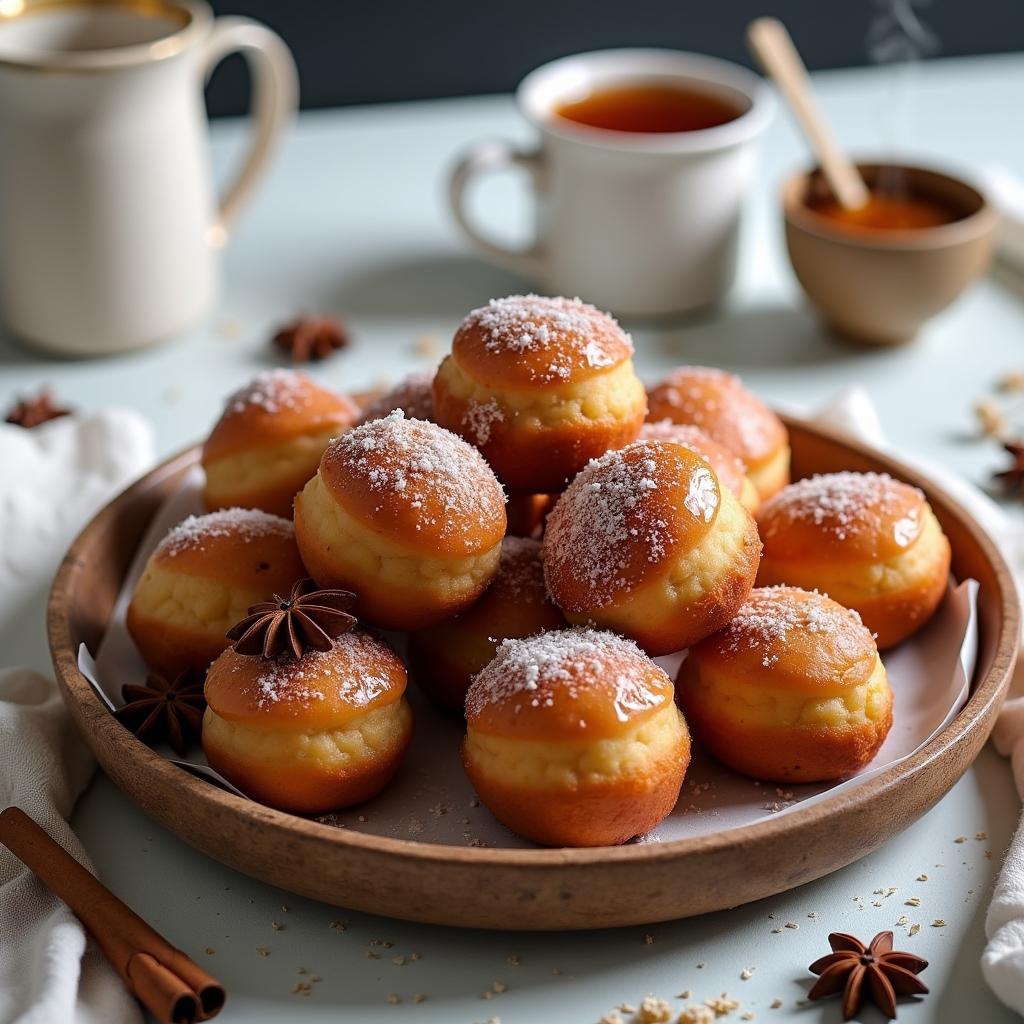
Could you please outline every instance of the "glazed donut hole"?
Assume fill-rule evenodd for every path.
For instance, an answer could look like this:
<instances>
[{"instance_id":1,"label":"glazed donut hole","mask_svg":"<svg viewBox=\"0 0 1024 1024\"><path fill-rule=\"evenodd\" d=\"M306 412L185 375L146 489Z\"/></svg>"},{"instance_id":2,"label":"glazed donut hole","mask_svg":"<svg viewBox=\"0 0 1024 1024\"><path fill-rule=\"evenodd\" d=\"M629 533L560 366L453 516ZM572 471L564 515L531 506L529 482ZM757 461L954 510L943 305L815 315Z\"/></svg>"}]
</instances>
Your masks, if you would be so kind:
<instances>
[{"instance_id":1,"label":"glazed donut hole","mask_svg":"<svg viewBox=\"0 0 1024 1024\"><path fill-rule=\"evenodd\" d=\"M412 715L404 695L406 676L400 660L384 643L359 630L337 637L330 651L306 651L298 661L286 655L267 660L226 650L212 665L205 686L208 705L203 724L203 748L212 767L253 798L280 809L309 815L355 805L376 795L391 780L412 737Z\"/></svg>"},{"instance_id":2,"label":"glazed donut hole","mask_svg":"<svg viewBox=\"0 0 1024 1024\"><path fill-rule=\"evenodd\" d=\"M677 424L668 419L656 422L647 422L642 425L639 440L657 440L677 442L705 459L713 469L721 485L729 489L749 512L755 513L760 502L758 492L748 477L743 462L729 449L714 440L697 427L689 424Z\"/></svg>"},{"instance_id":3,"label":"glazed donut hole","mask_svg":"<svg viewBox=\"0 0 1024 1024\"><path fill-rule=\"evenodd\" d=\"M398 410L383 419L368 422L335 439L324 454L319 471L296 499L295 519L298 544L307 568L320 586L348 588L357 594L356 613L371 624L393 629L416 629L451 616L475 602L497 570L506 522L503 490L478 451L435 423L409 419Z\"/></svg>"},{"instance_id":4,"label":"glazed donut hole","mask_svg":"<svg viewBox=\"0 0 1024 1024\"><path fill-rule=\"evenodd\" d=\"M497 572L479 600L456 617L410 635L408 653L415 681L441 710L461 716L471 679L492 660L500 642L505 639L526 637L544 631L566 626L564 617L548 598L544 579L541 543L533 539L507 536L503 539Z\"/></svg>"},{"instance_id":5,"label":"glazed donut hole","mask_svg":"<svg viewBox=\"0 0 1024 1024\"><path fill-rule=\"evenodd\" d=\"M363 409L359 422L361 424L385 417L396 410L401 410L407 418L434 421L432 388L435 370L413 372L406 376L393 387L387 390L366 404Z\"/></svg>"},{"instance_id":6,"label":"glazed donut hole","mask_svg":"<svg viewBox=\"0 0 1024 1024\"><path fill-rule=\"evenodd\" d=\"M467 733L463 748L463 764L482 801L501 822L521 836L552 846L616 845L651 829L667 816L675 805L690 758L689 733L674 702L670 678L632 643L614 634L586 629L570 629L502 642L494 659L473 679L466 701Z\"/></svg>"},{"instance_id":7,"label":"glazed donut hole","mask_svg":"<svg viewBox=\"0 0 1024 1024\"><path fill-rule=\"evenodd\" d=\"M790 451L787 432L781 420L734 375L715 368L686 366L673 370L647 392L649 422L668 420L675 423L693 425L740 458L746 469L746 473L762 501L789 482Z\"/></svg>"},{"instance_id":8,"label":"glazed donut hole","mask_svg":"<svg viewBox=\"0 0 1024 1024\"><path fill-rule=\"evenodd\" d=\"M892 724L892 693L871 634L855 612L820 594L791 587L757 588L726 627L693 647L680 668L677 683L679 702L698 741L725 765L754 778L789 783L837 780L863 769L877 753Z\"/></svg>"},{"instance_id":9,"label":"glazed donut hole","mask_svg":"<svg viewBox=\"0 0 1024 1024\"><path fill-rule=\"evenodd\" d=\"M922 492L885 474L843 472L813 476L790 485L766 502L758 516L764 551L758 577L759 585L785 583L806 588L816 586L844 606L857 611L883 651L902 641L930 619L948 588L951 552L949 543Z\"/></svg>"},{"instance_id":10,"label":"glazed donut hole","mask_svg":"<svg viewBox=\"0 0 1024 1024\"><path fill-rule=\"evenodd\" d=\"M278 515L291 516L293 497L312 476L330 439L352 425L358 415L358 409L349 399L320 387L305 374L288 370L272 370L257 375L253 381L229 397L222 414L203 447L202 462L206 478L203 496L209 510L235 506L259 508Z\"/></svg>"},{"instance_id":11,"label":"glazed donut hole","mask_svg":"<svg viewBox=\"0 0 1024 1024\"><path fill-rule=\"evenodd\" d=\"M312 479L302 493L301 542L305 560L320 586L336 586L354 590L358 596L357 606L362 618L385 628L408 629L443 618L472 602L484 589L497 568L500 552L498 544L475 555L441 557L423 555L398 542L387 539L345 511L319 478ZM331 538L321 550L315 538Z\"/></svg>"},{"instance_id":12,"label":"glazed donut hole","mask_svg":"<svg viewBox=\"0 0 1024 1024\"><path fill-rule=\"evenodd\" d=\"M667 441L638 441L592 462L577 476L548 517L543 544L545 572L549 593L571 623L590 623L624 634L653 656L685 648L723 626L745 600L754 582L761 547L754 521L729 490L722 488L707 460L678 443Z\"/></svg>"},{"instance_id":13,"label":"glazed donut hole","mask_svg":"<svg viewBox=\"0 0 1024 1024\"><path fill-rule=\"evenodd\" d=\"M150 556L133 593L127 613L127 627L143 659L152 670L171 678L189 669L202 672L229 645L225 632L246 615L249 606L268 599L275 593L287 593L296 581L306 575L298 550L291 521L258 510L235 508L187 518L169 532Z\"/></svg>"},{"instance_id":14,"label":"glazed donut hole","mask_svg":"<svg viewBox=\"0 0 1024 1024\"><path fill-rule=\"evenodd\" d=\"M434 380L433 397L436 420L480 448L499 478L514 492L551 493L561 490L589 459L635 439L646 410L645 393L632 365L632 342L611 317L578 300L529 296L510 296L471 312L456 331L451 354L443 361Z\"/></svg>"},{"instance_id":15,"label":"glazed donut hole","mask_svg":"<svg viewBox=\"0 0 1024 1024\"><path fill-rule=\"evenodd\" d=\"M436 377L446 390L445 399L454 398L466 406L458 432L477 447L486 447L494 434L503 432L506 414L523 431L567 427L589 421L633 419L637 411L636 378L630 361L609 371L601 377L576 384L566 384L553 391L533 392L526 389L503 389L500 402L493 390L479 386L458 365L451 356L442 362Z\"/></svg>"}]
</instances>

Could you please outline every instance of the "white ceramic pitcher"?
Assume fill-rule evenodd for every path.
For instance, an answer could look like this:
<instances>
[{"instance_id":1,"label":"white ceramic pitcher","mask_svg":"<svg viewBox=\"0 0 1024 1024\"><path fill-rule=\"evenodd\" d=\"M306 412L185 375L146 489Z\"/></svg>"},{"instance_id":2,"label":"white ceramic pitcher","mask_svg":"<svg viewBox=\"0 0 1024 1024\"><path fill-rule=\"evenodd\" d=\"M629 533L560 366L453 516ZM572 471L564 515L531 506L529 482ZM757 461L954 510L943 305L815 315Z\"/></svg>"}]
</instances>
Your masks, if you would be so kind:
<instances>
[{"instance_id":1,"label":"white ceramic pitcher","mask_svg":"<svg viewBox=\"0 0 1024 1024\"><path fill-rule=\"evenodd\" d=\"M214 18L206 4L173 0L0 0L0 318L9 330L46 351L75 356L120 352L158 342L193 324L209 309L218 291L218 252L297 102L297 79L293 60L283 41L266 27L242 17ZM253 78L253 139L239 173L218 204L212 182L202 88L211 68L225 55L236 50L248 57Z\"/></svg>"}]
</instances>

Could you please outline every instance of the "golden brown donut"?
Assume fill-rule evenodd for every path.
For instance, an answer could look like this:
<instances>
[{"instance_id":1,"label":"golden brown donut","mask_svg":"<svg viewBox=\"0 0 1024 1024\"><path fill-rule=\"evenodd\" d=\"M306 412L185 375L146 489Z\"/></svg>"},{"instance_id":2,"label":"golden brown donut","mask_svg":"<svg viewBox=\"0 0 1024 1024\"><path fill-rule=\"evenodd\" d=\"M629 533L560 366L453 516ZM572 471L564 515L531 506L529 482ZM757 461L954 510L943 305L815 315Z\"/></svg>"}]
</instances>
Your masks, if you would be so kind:
<instances>
[{"instance_id":1,"label":"golden brown donut","mask_svg":"<svg viewBox=\"0 0 1024 1024\"><path fill-rule=\"evenodd\" d=\"M864 768L877 753L892 724L892 694L873 638L856 613L820 594L789 587L756 588L736 616L724 629L691 648L679 671L677 686L680 703L697 741L727 766L754 778L786 783L836 780Z\"/></svg>"},{"instance_id":2,"label":"golden brown donut","mask_svg":"<svg viewBox=\"0 0 1024 1024\"><path fill-rule=\"evenodd\" d=\"M202 743L210 765L249 796L272 807L303 814L315 814L350 806L375 797L393 777L412 735L412 714L405 699L406 673L400 660L385 643L358 629L338 637L330 651L307 650L298 661L286 654L270 659L241 655L230 647L212 664L204 686L208 705L203 722Z\"/></svg>"},{"instance_id":3,"label":"golden brown donut","mask_svg":"<svg viewBox=\"0 0 1024 1024\"><path fill-rule=\"evenodd\" d=\"M616 631L636 641L648 654L659 655L682 649L722 627L745 600L754 582L761 546L752 517L727 488L722 488L707 460L674 441L638 441L593 461L571 484L548 517L543 548L548 592L572 623L591 623Z\"/></svg>"},{"instance_id":4,"label":"golden brown donut","mask_svg":"<svg viewBox=\"0 0 1024 1024\"><path fill-rule=\"evenodd\" d=\"M677 800L690 757L690 742L685 720L675 705L670 678L632 643L612 633L575 628L502 642L494 659L473 680L466 701L467 733L463 746L463 766L483 802L500 821L521 836L549 846L594 846L619 844L651 830L670 813Z\"/></svg>"},{"instance_id":5,"label":"golden brown donut","mask_svg":"<svg viewBox=\"0 0 1024 1024\"><path fill-rule=\"evenodd\" d=\"M498 570L487 589L476 603L455 617L410 635L408 652L414 679L440 708L461 716L471 678L493 659L499 641L508 638L519 638L565 626L565 619L548 598L544 580L540 541L507 535L502 543Z\"/></svg>"},{"instance_id":6,"label":"golden brown donut","mask_svg":"<svg viewBox=\"0 0 1024 1024\"><path fill-rule=\"evenodd\" d=\"M359 426L336 438L325 451L318 471L295 500L295 526L299 548L308 570L321 586L355 591L357 615L373 624L390 629L416 629L447 618L472 604L483 591L497 569L506 520L502 488L478 451L455 435L433 423L408 418L399 411Z\"/></svg>"},{"instance_id":7,"label":"golden brown donut","mask_svg":"<svg viewBox=\"0 0 1024 1024\"><path fill-rule=\"evenodd\" d=\"M758 577L759 585L786 583L807 588L817 587L845 606L856 610L883 650L897 644L918 629L931 617L947 590L951 557L950 545L922 492L885 474L842 472L815 476L792 483L766 502L758 516L764 551Z\"/></svg>"},{"instance_id":8,"label":"golden brown donut","mask_svg":"<svg viewBox=\"0 0 1024 1024\"><path fill-rule=\"evenodd\" d=\"M358 409L352 401L319 386L304 373L281 369L258 374L252 382L229 397L222 414L203 447L202 462L206 476L203 501L210 510L235 506L257 508L290 518L294 496L313 475L330 438L349 428L358 416Z\"/></svg>"},{"instance_id":9,"label":"golden brown donut","mask_svg":"<svg viewBox=\"0 0 1024 1024\"><path fill-rule=\"evenodd\" d=\"M673 370L648 391L648 421L655 422L667 419L676 423L693 425L737 455L745 465L747 475L763 500L788 483L790 455L787 431L779 418L741 383L738 377L715 368L684 366Z\"/></svg>"},{"instance_id":10,"label":"golden brown donut","mask_svg":"<svg viewBox=\"0 0 1024 1024\"><path fill-rule=\"evenodd\" d=\"M430 421L434 419L433 410L432 387L435 371L416 371L408 375L393 387L381 394L364 406L360 420L363 423L386 416L397 409L401 409L407 418L420 419Z\"/></svg>"},{"instance_id":11,"label":"golden brown donut","mask_svg":"<svg viewBox=\"0 0 1024 1024\"><path fill-rule=\"evenodd\" d=\"M155 671L170 678L188 669L204 672L210 664L229 644L225 632L246 615L249 606L278 594L287 594L296 581L306 575L298 550L291 521L258 510L234 508L186 519L169 532L150 556L136 586L127 613L127 627L143 659Z\"/></svg>"},{"instance_id":12,"label":"golden brown donut","mask_svg":"<svg viewBox=\"0 0 1024 1024\"><path fill-rule=\"evenodd\" d=\"M722 485L729 489L751 513L755 513L760 502L758 492L747 476L743 462L729 449L714 440L697 427L687 424L676 424L669 420L663 420L655 423L647 422L642 427L638 439L676 441L707 460Z\"/></svg>"},{"instance_id":13,"label":"golden brown donut","mask_svg":"<svg viewBox=\"0 0 1024 1024\"><path fill-rule=\"evenodd\" d=\"M631 340L611 317L578 300L527 295L494 300L469 314L456 331L451 354L441 364L432 387L436 420L477 446L509 490L534 494L560 492L589 459L635 439L646 410L644 390L633 369Z\"/></svg>"}]
</instances>

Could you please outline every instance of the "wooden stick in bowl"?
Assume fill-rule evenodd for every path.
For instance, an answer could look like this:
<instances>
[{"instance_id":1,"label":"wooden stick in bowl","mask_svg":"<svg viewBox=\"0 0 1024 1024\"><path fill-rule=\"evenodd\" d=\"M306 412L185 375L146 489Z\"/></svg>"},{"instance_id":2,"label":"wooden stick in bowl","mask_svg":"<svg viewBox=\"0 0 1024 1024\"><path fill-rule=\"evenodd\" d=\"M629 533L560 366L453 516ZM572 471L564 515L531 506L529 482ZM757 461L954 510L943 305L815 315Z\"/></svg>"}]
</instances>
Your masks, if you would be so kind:
<instances>
[{"instance_id":1,"label":"wooden stick in bowl","mask_svg":"<svg viewBox=\"0 0 1024 1024\"><path fill-rule=\"evenodd\" d=\"M838 144L815 100L806 69L785 26L777 18L763 17L751 22L747 30L747 42L751 51L780 90L818 157L824 177L841 205L850 209L861 209L870 200L869 192L859 171Z\"/></svg>"},{"instance_id":2,"label":"wooden stick in bowl","mask_svg":"<svg viewBox=\"0 0 1024 1024\"><path fill-rule=\"evenodd\" d=\"M127 986L161 1024L191 1024L216 1017L227 999L223 987L179 950L175 948L113 894L18 807L11 806L0 812L0 842L25 864L53 893L65 902L86 927Z\"/></svg>"}]
</instances>

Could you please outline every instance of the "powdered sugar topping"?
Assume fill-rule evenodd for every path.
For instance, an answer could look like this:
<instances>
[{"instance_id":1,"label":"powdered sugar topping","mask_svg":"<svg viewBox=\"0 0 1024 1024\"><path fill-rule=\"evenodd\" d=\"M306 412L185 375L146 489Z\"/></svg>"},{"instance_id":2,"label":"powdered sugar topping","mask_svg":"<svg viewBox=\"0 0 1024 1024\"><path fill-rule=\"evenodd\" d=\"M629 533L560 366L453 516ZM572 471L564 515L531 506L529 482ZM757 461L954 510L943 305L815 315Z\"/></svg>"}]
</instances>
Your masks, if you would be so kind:
<instances>
[{"instance_id":1,"label":"powdered sugar topping","mask_svg":"<svg viewBox=\"0 0 1024 1024\"><path fill-rule=\"evenodd\" d=\"M655 567L667 556L675 536L675 525L664 519L665 503L658 494L658 453L673 446L657 441L638 441L591 461L572 482L548 518L544 546L548 583L559 604L565 605L567 597L551 580L561 576L570 578L574 589L581 585L587 599L570 611L602 607L612 602L618 592L635 584L644 567ZM683 504L686 512L696 520L707 524L713 518L720 494L710 469L703 465L692 471Z\"/></svg>"},{"instance_id":2,"label":"powdered sugar topping","mask_svg":"<svg viewBox=\"0 0 1024 1024\"><path fill-rule=\"evenodd\" d=\"M187 550L202 549L208 540L221 538L236 537L247 543L274 536L292 539L294 535L293 522L260 510L234 507L199 516L191 515L169 531L157 547L156 552L162 555L174 556Z\"/></svg>"},{"instance_id":3,"label":"powdered sugar topping","mask_svg":"<svg viewBox=\"0 0 1024 1024\"><path fill-rule=\"evenodd\" d=\"M416 530L429 532L438 537L455 538L465 535L467 525L475 524L490 532L505 498L500 485L478 450L453 433L433 423L407 418L401 410L395 410L386 417L363 424L333 440L324 457L326 468L338 463L363 486L380 495L379 511L386 505L410 513ZM469 538L465 536L467 550L473 548Z\"/></svg>"},{"instance_id":4,"label":"powdered sugar topping","mask_svg":"<svg viewBox=\"0 0 1024 1024\"><path fill-rule=\"evenodd\" d=\"M764 539L770 540L793 523L813 524L820 533L841 542L864 536L886 536L899 548L906 548L916 541L922 526L921 514L924 498L923 493L883 473L840 472L812 476L789 485L766 502L761 511Z\"/></svg>"},{"instance_id":5,"label":"powdered sugar topping","mask_svg":"<svg viewBox=\"0 0 1024 1024\"><path fill-rule=\"evenodd\" d=\"M488 305L474 310L466 317L460 330L475 327L483 334L485 350L492 354L533 355L531 377L540 382L550 383L569 379L580 365L595 369L614 366L634 350L629 335L624 333L612 317L577 298L549 297L527 294L491 300Z\"/></svg>"},{"instance_id":6,"label":"powdered sugar topping","mask_svg":"<svg viewBox=\"0 0 1024 1024\"><path fill-rule=\"evenodd\" d=\"M783 586L756 589L719 636L719 648L733 652L757 652L764 668L772 668L790 644L809 635L819 638L841 657L852 662L863 654L870 638L857 612L843 607L820 594Z\"/></svg>"},{"instance_id":7,"label":"powdered sugar topping","mask_svg":"<svg viewBox=\"0 0 1024 1024\"><path fill-rule=\"evenodd\" d=\"M259 373L247 384L228 397L225 411L235 414L243 413L250 409L255 408L274 415L284 410L296 411L308 406L311 402L309 391L312 382L304 373L286 369L274 369Z\"/></svg>"},{"instance_id":8,"label":"powdered sugar topping","mask_svg":"<svg viewBox=\"0 0 1024 1024\"><path fill-rule=\"evenodd\" d=\"M462 419L462 424L466 429L472 441L478 445L485 445L490 441L493 428L495 423L504 422L505 418L503 411L495 398L493 397L484 402L473 399L469 401Z\"/></svg>"},{"instance_id":9,"label":"powdered sugar topping","mask_svg":"<svg viewBox=\"0 0 1024 1024\"><path fill-rule=\"evenodd\" d=\"M249 695L257 707L264 708L283 702L304 707L336 697L344 704L355 709L367 707L394 686L391 680L368 669L367 665L376 666L382 657L381 643L361 631L352 631L336 639L332 651L307 650L298 662L286 655L263 662ZM245 664L236 659L232 671L240 672Z\"/></svg>"},{"instance_id":10,"label":"powdered sugar topping","mask_svg":"<svg viewBox=\"0 0 1024 1024\"><path fill-rule=\"evenodd\" d=\"M618 721L627 722L633 714L661 706L671 700L671 682L634 643L613 633L585 628L576 628L541 633L526 639L505 639L499 646L495 657L474 679L467 694L466 711L470 720L491 706L510 706L514 713L521 713L524 709L557 708L562 701L577 701L584 691L605 690ZM586 720L580 720L581 731L587 727Z\"/></svg>"}]
</instances>

